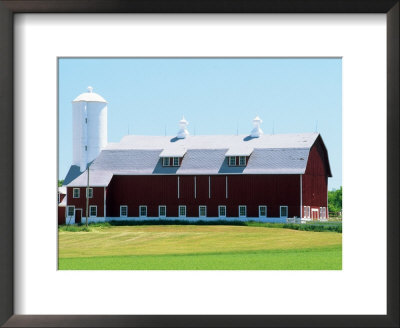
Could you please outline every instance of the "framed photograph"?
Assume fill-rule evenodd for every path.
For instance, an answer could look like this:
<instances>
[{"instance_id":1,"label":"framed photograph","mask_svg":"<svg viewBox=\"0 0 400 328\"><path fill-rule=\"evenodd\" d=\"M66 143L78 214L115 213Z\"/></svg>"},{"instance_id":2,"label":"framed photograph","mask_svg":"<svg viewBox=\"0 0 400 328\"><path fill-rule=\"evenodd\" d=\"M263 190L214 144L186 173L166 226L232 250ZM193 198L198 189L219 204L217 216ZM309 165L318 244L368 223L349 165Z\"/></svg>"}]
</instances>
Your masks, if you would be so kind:
<instances>
[{"instance_id":1,"label":"framed photograph","mask_svg":"<svg viewBox=\"0 0 400 328\"><path fill-rule=\"evenodd\" d=\"M399 1L337 3L328 1L310 2L183 3L94 1L89 3L73 3L66 1L0 1L1 39L1 139L1 220L0 323L5 326L263 326L398 326L399 116Z\"/></svg>"}]
</instances>

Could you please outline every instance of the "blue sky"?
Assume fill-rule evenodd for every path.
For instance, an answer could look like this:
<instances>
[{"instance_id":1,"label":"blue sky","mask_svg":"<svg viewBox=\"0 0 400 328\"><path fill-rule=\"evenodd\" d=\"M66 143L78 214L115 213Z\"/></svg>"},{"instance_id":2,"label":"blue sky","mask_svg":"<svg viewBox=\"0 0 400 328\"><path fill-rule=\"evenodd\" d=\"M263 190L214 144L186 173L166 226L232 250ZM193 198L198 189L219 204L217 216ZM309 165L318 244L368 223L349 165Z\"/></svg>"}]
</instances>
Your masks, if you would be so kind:
<instances>
[{"instance_id":1,"label":"blue sky","mask_svg":"<svg viewBox=\"0 0 400 328\"><path fill-rule=\"evenodd\" d=\"M59 63L59 178L64 178L72 161L72 100L92 86L95 92L104 97L108 103L108 142L117 142L126 134L153 135L175 135L178 130L178 123L183 114L189 123L188 131L195 135L215 134L249 134L252 128L252 119L258 114L263 120L261 127L265 134L274 133L319 132L327 146L333 177L329 179L329 189L339 188L342 184L342 59L332 58L275 59L271 58L71 58L60 58Z\"/></svg>"}]
</instances>

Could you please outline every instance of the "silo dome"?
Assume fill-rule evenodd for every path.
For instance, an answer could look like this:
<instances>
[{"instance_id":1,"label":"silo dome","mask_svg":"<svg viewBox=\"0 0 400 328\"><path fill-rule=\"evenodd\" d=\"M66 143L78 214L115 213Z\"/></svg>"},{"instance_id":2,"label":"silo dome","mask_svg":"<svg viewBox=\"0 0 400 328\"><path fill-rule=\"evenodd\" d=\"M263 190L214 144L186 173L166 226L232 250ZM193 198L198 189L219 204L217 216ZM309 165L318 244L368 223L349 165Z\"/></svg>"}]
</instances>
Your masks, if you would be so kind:
<instances>
[{"instance_id":1,"label":"silo dome","mask_svg":"<svg viewBox=\"0 0 400 328\"><path fill-rule=\"evenodd\" d=\"M74 102L78 102L82 101L89 102L102 102L107 103L107 101L101 96L93 91L93 87L88 86L90 87L87 88L88 90L89 91L81 94L72 101Z\"/></svg>"},{"instance_id":2,"label":"silo dome","mask_svg":"<svg viewBox=\"0 0 400 328\"><path fill-rule=\"evenodd\" d=\"M82 93L72 101L73 117L73 165L79 166L82 173L85 169L86 171L87 164L93 161L99 155L101 151L107 144L107 102L103 97L96 93L94 93L92 87L88 87L88 92Z\"/></svg>"}]
</instances>

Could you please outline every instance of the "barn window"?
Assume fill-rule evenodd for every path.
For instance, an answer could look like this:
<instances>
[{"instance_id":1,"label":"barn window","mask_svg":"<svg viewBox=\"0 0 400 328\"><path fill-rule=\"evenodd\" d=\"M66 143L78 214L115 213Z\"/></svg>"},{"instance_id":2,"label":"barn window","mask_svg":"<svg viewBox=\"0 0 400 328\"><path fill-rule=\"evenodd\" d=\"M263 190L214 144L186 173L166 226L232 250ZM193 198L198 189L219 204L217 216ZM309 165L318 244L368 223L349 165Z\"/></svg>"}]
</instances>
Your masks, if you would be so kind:
<instances>
[{"instance_id":1,"label":"barn window","mask_svg":"<svg viewBox=\"0 0 400 328\"><path fill-rule=\"evenodd\" d=\"M304 206L304 218L310 218L310 206Z\"/></svg>"},{"instance_id":2,"label":"barn window","mask_svg":"<svg viewBox=\"0 0 400 328\"><path fill-rule=\"evenodd\" d=\"M173 157L173 166L179 166L179 157Z\"/></svg>"},{"instance_id":3,"label":"barn window","mask_svg":"<svg viewBox=\"0 0 400 328\"><path fill-rule=\"evenodd\" d=\"M267 206L263 205L262 205L260 206L259 207L259 217L266 217L267 215Z\"/></svg>"},{"instance_id":4,"label":"barn window","mask_svg":"<svg viewBox=\"0 0 400 328\"><path fill-rule=\"evenodd\" d=\"M239 166L245 166L246 164L246 157L244 156L239 156Z\"/></svg>"},{"instance_id":5,"label":"barn window","mask_svg":"<svg viewBox=\"0 0 400 328\"><path fill-rule=\"evenodd\" d=\"M78 188L73 188L73 198L80 198L80 189Z\"/></svg>"},{"instance_id":6,"label":"barn window","mask_svg":"<svg viewBox=\"0 0 400 328\"><path fill-rule=\"evenodd\" d=\"M288 217L288 206L280 206L280 217Z\"/></svg>"},{"instance_id":7,"label":"barn window","mask_svg":"<svg viewBox=\"0 0 400 328\"><path fill-rule=\"evenodd\" d=\"M93 198L93 188L86 188L86 197L89 198Z\"/></svg>"},{"instance_id":8,"label":"barn window","mask_svg":"<svg viewBox=\"0 0 400 328\"><path fill-rule=\"evenodd\" d=\"M199 217L206 217L207 213L206 215L206 206L202 205L203 206L199 206Z\"/></svg>"},{"instance_id":9,"label":"barn window","mask_svg":"<svg viewBox=\"0 0 400 328\"><path fill-rule=\"evenodd\" d=\"M218 213L219 217L226 217L226 206L218 206Z\"/></svg>"},{"instance_id":10,"label":"barn window","mask_svg":"<svg viewBox=\"0 0 400 328\"><path fill-rule=\"evenodd\" d=\"M240 205L239 208L239 217L246 217L246 206L242 205Z\"/></svg>"},{"instance_id":11,"label":"barn window","mask_svg":"<svg viewBox=\"0 0 400 328\"><path fill-rule=\"evenodd\" d=\"M67 215L68 217L73 216L74 216L75 211L75 207L73 206L68 206L67 209Z\"/></svg>"},{"instance_id":12,"label":"barn window","mask_svg":"<svg viewBox=\"0 0 400 328\"><path fill-rule=\"evenodd\" d=\"M160 205L159 208L159 217L166 217L166 206L164 205Z\"/></svg>"},{"instance_id":13,"label":"barn window","mask_svg":"<svg viewBox=\"0 0 400 328\"><path fill-rule=\"evenodd\" d=\"M128 206L124 205L123 205L121 206L120 207L120 217L127 217L128 215Z\"/></svg>"},{"instance_id":14,"label":"barn window","mask_svg":"<svg viewBox=\"0 0 400 328\"><path fill-rule=\"evenodd\" d=\"M322 219L326 219L326 207L320 207L320 218Z\"/></svg>"},{"instance_id":15,"label":"barn window","mask_svg":"<svg viewBox=\"0 0 400 328\"><path fill-rule=\"evenodd\" d=\"M97 215L97 206L91 205L93 206L89 206L89 209L90 217L96 217Z\"/></svg>"},{"instance_id":16,"label":"barn window","mask_svg":"<svg viewBox=\"0 0 400 328\"><path fill-rule=\"evenodd\" d=\"M170 166L170 158L168 157L163 157L162 162L164 167L165 166Z\"/></svg>"},{"instance_id":17,"label":"barn window","mask_svg":"<svg viewBox=\"0 0 400 328\"><path fill-rule=\"evenodd\" d=\"M147 206L141 205L143 206L139 206L139 213L140 217L146 217L147 215Z\"/></svg>"},{"instance_id":18,"label":"barn window","mask_svg":"<svg viewBox=\"0 0 400 328\"><path fill-rule=\"evenodd\" d=\"M234 156L230 156L228 160L229 160L229 166L236 166L236 157Z\"/></svg>"},{"instance_id":19,"label":"barn window","mask_svg":"<svg viewBox=\"0 0 400 328\"><path fill-rule=\"evenodd\" d=\"M179 217L186 217L186 206L180 205L179 208Z\"/></svg>"}]
</instances>

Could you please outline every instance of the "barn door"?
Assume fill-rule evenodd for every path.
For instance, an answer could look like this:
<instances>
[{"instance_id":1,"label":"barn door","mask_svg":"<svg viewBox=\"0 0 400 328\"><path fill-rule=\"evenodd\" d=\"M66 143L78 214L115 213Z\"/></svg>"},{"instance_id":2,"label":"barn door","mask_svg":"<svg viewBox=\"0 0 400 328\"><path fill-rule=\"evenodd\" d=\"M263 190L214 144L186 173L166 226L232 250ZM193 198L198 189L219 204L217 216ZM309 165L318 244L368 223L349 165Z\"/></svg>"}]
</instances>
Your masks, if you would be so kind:
<instances>
[{"instance_id":1,"label":"barn door","mask_svg":"<svg viewBox=\"0 0 400 328\"><path fill-rule=\"evenodd\" d=\"M312 209L312 220L318 220L319 218L319 213L318 209Z\"/></svg>"},{"instance_id":2,"label":"barn door","mask_svg":"<svg viewBox=\"0 0 400 328\"><path fill-rule=\"evenodd\" d=\"M75 212L75 223L81 223L82 213L82 209L76 209Z\"/></svg>"}]
</instances>

